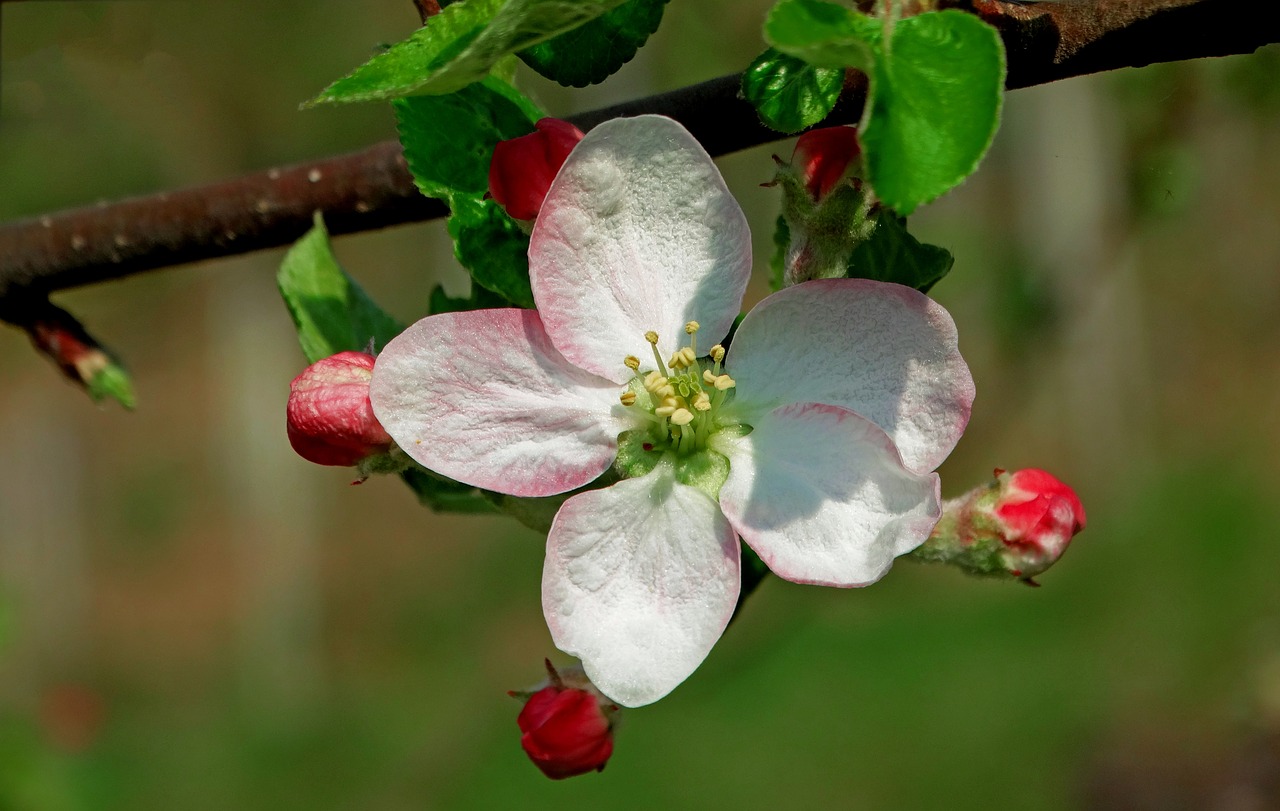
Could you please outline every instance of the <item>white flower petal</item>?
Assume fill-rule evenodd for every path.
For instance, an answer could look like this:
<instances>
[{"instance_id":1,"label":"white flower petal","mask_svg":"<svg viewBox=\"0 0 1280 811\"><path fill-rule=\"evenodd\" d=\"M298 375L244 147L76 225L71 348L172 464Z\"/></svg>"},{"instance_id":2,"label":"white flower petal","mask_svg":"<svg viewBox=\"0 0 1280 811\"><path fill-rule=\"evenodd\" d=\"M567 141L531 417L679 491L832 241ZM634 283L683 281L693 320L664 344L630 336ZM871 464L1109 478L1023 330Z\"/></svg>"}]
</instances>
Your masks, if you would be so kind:
<instances>
[{"instance_id":1,"label":"white flower petal","mask_svg":"<svg viewBox=\"0 0 1280 811\"><path fill-rule=\"evenodd\" d=\"M652 350L644 338L645 331L657 331L664 358L685 341L684 326L690 320L700 321L699 346L707 348L723 339L738 313L751 268L750 236L746 219L709 156L681 125L665 117L649 115L608 121L591 130L570 155L551 186L533 230L528 258L534 297L552 342L571 362L598 375L620 382L632 377L622 360L632 354L651 366Z\"/></svg>"},{"instance_id":2,"label":"white flower petal","mask_svg":"<svg viewBox=\"0 0 1280 811\"><path fill-rule=\"evenodd\" d=\"M621 413L618 385L575 368L559 354L548 339L536 311L497 309L443 314L422 319L390 342L376 360L370 392L375 415L404 452L427 468L467 484L516 496L545 496L566 492L592 481L609 467L616 455L618 434L631 425Z\"/></svg>"},{"instance_id":3,"label":"white flower petal","mask_svg":"<svg viewBox=\"0 0 1280 811\"><path fill-rule=\"evenodd\" d=\"M857 279L836 279L805 282L769 296L749 313L735 334L725 366L737 382L738 408L753 415L790 403L811 402L843 407L866 417L890 434L907 467L919 473L935 469L953 449L968 422L974 394L972 377L958 350L955 324L945 309L918 291L899 285Z\"/></svg>"},{"instance_id":4,"label":"white flower petal","mask_svg":"<svg viewBox=\"0 0 1280 811\"><path fill-rule=\"evenodd\" d=\"M606 695L624 706L641 706L662 698L695 670L719 638L733 613L740 587L740 549L735 534L713 500L702 491L676 482L666 464L648 475L571 497L560 510L549 533L542 588L544 612L557 647L581 659L588 678Z\"/></svg>"},{"instance_id":5,"label":"white flower petal","mask_svg":"<svg viewBox=\"0 0 1280 811\"><path fill-rule=\"evenodd\" d=\"M925 541L941 514L937 474L915 474L904 468L890 438L873 423L855 413L837 407L815 404L793 404L764 415L745 438L717 440L716 447L730 459L730 473L720 493L720 505L732 526L778 576L795 582L846 587L866 585L882 577L896 556L907 553Z\"/></svg>"}]
</instances>

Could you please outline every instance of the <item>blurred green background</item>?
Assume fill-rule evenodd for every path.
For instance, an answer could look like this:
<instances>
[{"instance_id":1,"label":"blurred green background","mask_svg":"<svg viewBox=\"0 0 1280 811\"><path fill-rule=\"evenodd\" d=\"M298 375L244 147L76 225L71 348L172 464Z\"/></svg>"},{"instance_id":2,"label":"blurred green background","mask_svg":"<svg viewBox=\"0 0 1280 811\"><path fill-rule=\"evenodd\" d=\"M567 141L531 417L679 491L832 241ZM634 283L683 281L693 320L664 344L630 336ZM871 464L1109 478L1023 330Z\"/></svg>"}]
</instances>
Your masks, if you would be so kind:
<instances>
[{"instance_id":1,"label":"blurred green background","mask_svg":"<svg viewBox=\"0 0 1280 811\"><path fill-rule=\"evenodd\" d=\"M664 701L626 715L607 771L554 784L524 760L508 690L538 682L544 655L558 662L539 611L541 538L503 519L431 516L393 479L350 488L348 471L313 467L292 455L283 431L287 382L305 365L272 281L280 250L150 274L57 297L130 364L141 399L137 413L90 405L12 329L0 330L0 810L82 809L897 808L1280 808L1280 296L1280 50L1165 66L1079 79L1008 95L1002 133L975 178L912 219L917 235L953 250L956 268L933 292L954 314L979 393L969 433L942 470L945 495L957 495L999 468L1044 467L1078 488L1090 526L1038 590L903 563L873 589L838 591L766 581L699 672ZM418 24L410 0L281 0L213 3L108 1L6 3L0 45L0 220L205 181L361 147L394 135L385 104L297 111L297 103ZM673 0L661 30L634 63L601 87L571 92L527 76L527 85L553 113L565 114L739 70L759 51L764 0ZM433 284L466 289L439 222L337 240L343 264L402 320L419 317ZM755 226L759 298L777 203L769 153L790 154L786 141L720 161Z\"/></svg>"}]
</instances>

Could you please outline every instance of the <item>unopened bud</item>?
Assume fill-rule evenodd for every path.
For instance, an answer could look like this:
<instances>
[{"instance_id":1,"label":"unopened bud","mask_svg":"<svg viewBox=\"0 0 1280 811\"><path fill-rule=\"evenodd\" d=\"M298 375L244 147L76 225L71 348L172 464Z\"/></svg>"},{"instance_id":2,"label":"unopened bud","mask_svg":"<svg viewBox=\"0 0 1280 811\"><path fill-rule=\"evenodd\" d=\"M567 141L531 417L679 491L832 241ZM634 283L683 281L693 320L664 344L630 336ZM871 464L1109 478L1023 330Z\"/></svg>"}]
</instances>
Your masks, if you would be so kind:
<instances>
[{"instance_id":1,"label":"unopened bud","mask_svg":"<svg viewBox=\"0 0 1280 811\"><path fill-rule=\"evenodd\" d=\"M1013 473L997 470L995 480L945 504L943 515L927 542L910 555L915 559L953 564L973 574L1012 577L1027 581L1049 568L1062 556L1074 535L1086 527L1085 511L1076 493L1067 485L1043 470L1025 469Z\"/></svg>"},{"instance_id":2,"label":"unopened bud","mask_svg":"<svg viewBox=\"0 0 1280 811\"><path fill-rule=\"evenodd\" d=\"M528 691L509 693L527 702L516 720L522 734L520 744L530 759L548 778L562 779L595 771L602 771L613 751L613 730L621 710L594 687L578 667L567 668L559 672L547 660L548 680Z\"/></svg>"},{"instance_id":3,"label":"unopened bud","mask_svg":"<svg viewBox=\"0 0 1280 811\"><path fill-rule=\"evenodd\" d=\"M811 197L816 201L821 201L842 181L860 155L856 127L836 126L811 130L798 137L791 162L792 168L799 173Z\"/></svg>"},{"instance_id":4,"label":"unopened bud","mask_svg":"<svg viewBox=\"0 0 1280 811\"><path fill-rule=\"evenodd\" d=\"M392 440L374 415L369 396L369 386L375 359L367 353L346 351L321 360L311 365L291 382L287 410L288 437L293 448L300 456L316 464L336 466L355 466L371 457L386 454L394 447Z\"/></svg>"},{"instance_id":5,"label":"unopened bud","mask_svg":"<svg viewBox=\"0 0 1280 811\"><path fill-rule=\"evenodd\" d=\"M555 118L543 118L535 124L536 132L517 138L499 142L494 149L489 175L490 196L501 205L513 219L528 222L536 218L552 182L572 150L583 137L583 133L570 123Z\"/></svg>"}]
</instances>

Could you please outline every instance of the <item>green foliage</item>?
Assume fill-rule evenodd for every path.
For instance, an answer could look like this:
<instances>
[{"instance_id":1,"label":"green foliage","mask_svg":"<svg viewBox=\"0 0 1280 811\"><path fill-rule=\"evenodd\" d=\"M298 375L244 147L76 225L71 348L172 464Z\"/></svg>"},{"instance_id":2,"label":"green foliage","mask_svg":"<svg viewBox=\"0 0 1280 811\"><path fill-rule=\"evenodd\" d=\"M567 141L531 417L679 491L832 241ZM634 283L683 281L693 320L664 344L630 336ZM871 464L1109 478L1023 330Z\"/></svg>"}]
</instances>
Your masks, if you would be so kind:
<instances>
[{"instance_id":1,"label":"green foliage","mask_svg":"<svg viewBox=\"0 0 1280 811\"><path fill-rule=\"evenodd\" d=\"M880 200L904 215L945 193L973 172L990 145L998 126L1005 72L1003 47L996 30L972 15L954 9L901 20L894 29L891 45L878 59L866 116L860 138L867 156L868 179Z\"/></svg>"},{"instance_id":2,"label":"green foliage","mask_svg":"<svg viewBox=\"0 0 1280 811\"><path fill-rule=\"evenodd\" d=\"M790 229L784 216L780 214L777 218L773 236L773 242L774 250L770 258L770 289L775 292L782 289L784 285L786 255L790 242Z\"/></svg>"},{"instance_id":3,"label":"green foliage","mask_svg":"<svg viewBox=\"0 0 1280 811\"><path fill-rule=\"evenodd\" d=\"M882 209L877 217L876 225L869 238L859 244L850 258L847 275L851 278L862 278L902 284L926 292L951 269L955 259L950 252L941 247L920 242L907 231L906 219L887 209Z\"/></svg>"},{"instance_id":4,"label":"green foliage","mask_svg":"<svg viewBox=\"0 0 1280 811\"><path fill-rule=\"evenodd\" d=\"M423 195L451 201L458 195L479 198L487 191L489 165L495 145L500 141L534 132L534 124L542 115L541 111L510 84L495 77L489 77L455 93L439 96L419 96L393 101L398 131L408 167Z\"/></svg>"},{"instance_id":5,"label":"green foliage","mask_svg":"<svg viewBox=\"0 0 1280 811\"><path fill-rule=\"evenodd\" d=\"M414 33L334 83L305 105L390 99L416 95L451 93L484 78L503 57L527 49L586 23L619 5L624 0L466 0L448 5Z\"/></svg>"},{"instance_id":6,"label":"green foliage","mask_svg":"<svg viewBox=\"0 0 1280 811\"><path fill-rule=\"evenodd\" d=\"M753 61L743 76L743 95L753 104L765 126L786 133L794 133L812 126L823 120L832 111L842 89L845 71L841 68L820 68L770 47Z\"/></svg>"},{"instance_id":7,"label":"green foliage","mask_svg":"<svg viewBox=\"0 0 1280 811\"><path fill-rule=\"evenodd\" d=\"M332 252L328 234L321 216L317 213L314 226L289 249L277 274L278 287L296 326L301 347L309 364L342 351L364 351L372 341L376 352L404 328L379 307L339 265Z\"/></svg>"},{"instance_id":8,"label":"green foliage","mask_svg":"<svg viewBox=\"0 0 1280 811\"><path fill-rule=\"evenodd\" d=\"M582 87L601 82L631 60L637 51L658 28L668 0L628 0L586 24L520 52L519 57L538 73L565 86Z\"/></svg>"},{"instance_id":9,"label":"green foliage","mask_svg":"<svg viewBox=\"0 0 1280 811\"><path fill-rule=\"evenodd\" d=\"M127 409L132 410L136 407L136 397L130 376L114 357L108 356L108 364L91 376L85 383L87 392L95 403L108 398L115 400Z\"/></svg>"},{"instance_id":10,"label":"green foliage","mask_svg":"<svg viewBox=\"0 0 1280 811\"><path fill-rule=\"evenodd\" d=\"M510 84L492 76L450 95L403 98L393 103L406 160L417 186L425 195L448 200L452 213L447 227L454 241L455 255L479 286L500 296L502 300L476 305L533 307L527 262L528 236L494 201L484 199L488 186L489 165L497 142L531 133L542 112ZM461 306L467 299L450 299L440 291L442 305L452 309L473 309Z\"/></svg>"},{"instance_id":11,"label":"green foliage","mask_svg":"<svg viewBox=\"0 0 1280 811\"><path fill-rule=\"evenodd\" d=\"M848 8L819 0L782 0L771 12L765 24L765 37L774 48L821 68L856 67L868 73L871 90L860 127L860 140L865 153L867 177L879 200L905 215L949 190L971 174L990 145L998 125L1005 69L1002 43L996 30L972 15L955 10L927 13L897 21L885 42L885 25Z\"/></svg>"},{"instance_id":12,"label":"green foliage","mask_svg":"<svg viewBox=\"0 0 1280 811\"><path fill-rule=\"evenodd\" d=\"M837 69L852 67L871 73L874 69L876 56L881 49L882 23L842 6L820 0L781 0L769 13L764 26L765 40L775 48L818 67Z\"/></svg>"},{"instance_id":13,"label":"green foliage","mask_svg":"<svg viewBox=\"0 0 1280 811\"><path fill-rule=\"evenodd\" d=\"M469 514L489 514L498 512L493 503L477 488L442 477L421 468L411 468L401 473L401 478L416 494L421 504L435 511Z\"/></svg>"},{"instance_id":14,"label":"green foliage","mask_svg":"<svg viewBox=\"0 0 1280 811\"><path fill-rule=\"evenodd\" d=\"M460 263L467 268L478 285L500 295L517 307L534 308L528 272L528 235L492 200L455 198L454 211L448 223L448 230L454 241L455 254Z\"/></svg>"}]
</instances>

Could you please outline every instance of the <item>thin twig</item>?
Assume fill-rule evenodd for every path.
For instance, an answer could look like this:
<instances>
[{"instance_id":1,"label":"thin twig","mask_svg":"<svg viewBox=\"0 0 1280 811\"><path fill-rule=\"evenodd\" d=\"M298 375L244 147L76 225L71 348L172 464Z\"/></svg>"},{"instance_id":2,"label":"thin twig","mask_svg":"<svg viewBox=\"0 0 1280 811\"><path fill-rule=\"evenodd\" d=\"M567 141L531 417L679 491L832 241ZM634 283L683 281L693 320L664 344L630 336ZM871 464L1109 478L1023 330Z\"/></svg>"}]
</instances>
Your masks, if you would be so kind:
<instances>
[{"instance_id":1,"label":"thin twig","mask_svg":"<svg viewBox=\"0 0 1280 811\"><path fill-rule=\"evenodd\" d=\"M135 274L147 270L283 245L295 240L309 227L314 210L324 211L332 234L346 234L445 215L444 205L421 197L414 188L396 142L386 142L357 153L270 171L209 185L72 210L0 225L0 299L36 295ZM1280 23L1268 15L1249 13L1230 0L1073 0L1069 2L1014 4L991 0L943 0L943 4L977 12L1000 30L1008 51L1008 88L1020 88L1111 69L1192 58L1247 53L1280 39ZM739 77L735 75L572 117L583 130L611 117L661 112L680 121L716 156L779 139L780 134L761 126L751 106L739 96ZM865 84L852 85L827 123L856 122L865 96Z\"/></svg>"}]
</instances>

